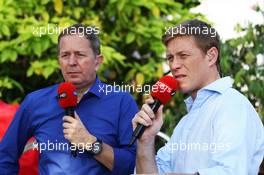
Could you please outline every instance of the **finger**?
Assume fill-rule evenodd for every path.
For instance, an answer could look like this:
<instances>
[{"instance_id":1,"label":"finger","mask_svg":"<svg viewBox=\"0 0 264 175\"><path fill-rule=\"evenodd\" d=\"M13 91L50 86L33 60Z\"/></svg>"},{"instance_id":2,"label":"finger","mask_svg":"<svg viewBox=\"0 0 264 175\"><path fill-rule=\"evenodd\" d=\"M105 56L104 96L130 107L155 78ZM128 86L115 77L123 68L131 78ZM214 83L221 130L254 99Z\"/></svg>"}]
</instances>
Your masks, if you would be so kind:
<instances>
[{"instance_id":1,"label":"finger","mask_svg":"<svg viewBox=\"0 0 264 175\"><path fill-rule=\"evenodd\" d=\"M69 134L64 134L64 138L68 140L69 142L71 140L71 136L70 138Z\"/></svg>"},{"instance_id":2,"label":"finger","mask_svg":"<svg viewBox=\"0 0 264 175\"><path fill-rule=\"evenodd\" d=\"M75 112L75 118L80 122L83 127L84 125L78 114Z\"/></svg>"},{"instance_id":3,"label":"finger","mask_svg":"<svg viewBox=\"0 0 264 175\"><path fill-rule=\"evenodd\" d=\"M72 128L72 127L71 123L67 122L64 122L63 124L63 128L66 129Z\"/></svg>"},{"instance_id":4,"label":"finger","mask_svg":"<svg viewBox=\"0 0 264 175\"><path fill-rule=\"evenodd\" d=\"M138 121L139 119L137 118L140 118L139 113L139 111L132 120L133 131L135 129L139 123Z\"/></svg>"},{"instance_id":5,"label":"finger","mask_svg":"<svg viewBox=\"0 0 264 175\"><path fill-rule=\"evenodd\" d=\"M135 127L135 129L138 125L139 124L146 126L148 126L148 124L143 118L139 117L140 118L137 118L135 122L137 123Z\"/></svg>"},{"instance_id":6,"label":"finger","mask_svg":"<svg viewBox=\"0 0 264 175\"><path fill-rule=\"evenodd\" d=\"M155 115L153 111L148 104L144 104L142 107L142 110L152 119L156 118L155 117Z\"/></svg>"},{"instance_id":7,"label":"finger","mask_svg":"<svg viewBox=\"0 0 264 175\"><path fill-rule=\"evenodd\" d=\"M163 115L163 109L164 105L161 105L158 110L156 116L157 116L157 120L158 120L161 121L159 120L163 121L165 115Z\"/></svg>"},{"instance_id":8,"label":"finger","mask_svg":"<svg viewBox=\"0 0 264 175\"><path fill-rule=\"evenodd\" d=\"M80 118L76 111L73 113L75 114L75 118L79 120L80 120Z\"/></svg>"},{"instance_id":9,"label":"finger","mask_svg":"<svg viewBox=\"0 0 264 175\"><path fill-rule=\"evenodd\" d=\"M71 134L71 130L69 129L63 129L63 131L64 135L68 135Z\"/></svg>"},{"instance_id":10,"label":"finger","mask_svg":"<svg viewBox=\"0 0 264 175\"><path fill-rule=\"evenodd\" d=\"M132 124L133 130L136 128L137 124L136 119L137 115L135 115L135 116L132 120Z\"/></svg>"},{"instance_id":11,"label":"finger","mask_svg":"<svg viewBox=\"0 0 264 175\"><path fill-rule=\"evenodd\" d=\"M146 126L152 125L152 121L150 117L143 111L141 111L138 113L139 119L139 120L145 122L140 124L144 124Z\"/></svg>"},{"instance_id":12,"label":"finger","mask_svg":"<svg viewBox=\"0 0 264 175\"><path fill-rule=\"evenodd\" d=\"M145 100L146 105L147 104L151 104L154 103L154 99L150 96L149 98Z\"/></svg>"},{"instance_id":13,"label":"finger","mask_svg":"<svg viewBox=\"0 0 264 175\"><path fill-rule=\"evenodd\" d=\"M76 119L70 116L64 116L63 119L64 122L72 123L75 122Z\"/></svg>"},{"instance_id":14,"label":"finger","mask_svg":"<svg viewBox=\"0 0 264 175\"><path fill-rule=\"evenodd\" d=\"M147 123L148 125L152 125L152 120L148 114L144 111L140 111L139 116L144 119Z\"/></svg>"}]
</instances>

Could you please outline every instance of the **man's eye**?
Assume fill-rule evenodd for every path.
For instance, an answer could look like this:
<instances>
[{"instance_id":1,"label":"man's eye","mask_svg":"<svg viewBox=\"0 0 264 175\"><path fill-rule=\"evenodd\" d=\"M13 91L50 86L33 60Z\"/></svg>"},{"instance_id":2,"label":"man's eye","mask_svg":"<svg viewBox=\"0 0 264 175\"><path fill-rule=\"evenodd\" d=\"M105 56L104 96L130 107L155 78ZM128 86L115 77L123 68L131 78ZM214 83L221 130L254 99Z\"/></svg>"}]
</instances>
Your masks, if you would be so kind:
<instances>
[{"instance_id":1,"label":"man's eye","mask_svg":"<svg viewBox=\"0 0 264 175\"><path fill-rule=\"evenodd\" d=\"M68 55L66 54L62 54L61 57L64 58Z\"/></svg>"},{"instance_id":2,"label":"man's eye","mask_svg":"<svg viewBox=\"0 0 264 175\"><path fill-rule=\"evenodd\" d=\"M84 57L85 55L86 54L77 53L77 56Z\"/></svg>"},{"instance_id":3,"label":"man's eye","mask_svg":"<svg viewBox=\"0 0 264 175\"><path fill-rule=\"evenodd\" d=\"M173 57L171 56L167 56L169 57L166 57L167 62L168 61L172 61Z\"/></svg>"},{"instance_id":4,"label":"man's eye","mask_svg":"<svg viewBox=\"0 0 264 175\"><path fill-rule=\"evenodd\" d=\"M190 55L186 54L181 54L181 56L180 54L181 58L185 59L186 58Z\"/></svg>"}]
</instances>

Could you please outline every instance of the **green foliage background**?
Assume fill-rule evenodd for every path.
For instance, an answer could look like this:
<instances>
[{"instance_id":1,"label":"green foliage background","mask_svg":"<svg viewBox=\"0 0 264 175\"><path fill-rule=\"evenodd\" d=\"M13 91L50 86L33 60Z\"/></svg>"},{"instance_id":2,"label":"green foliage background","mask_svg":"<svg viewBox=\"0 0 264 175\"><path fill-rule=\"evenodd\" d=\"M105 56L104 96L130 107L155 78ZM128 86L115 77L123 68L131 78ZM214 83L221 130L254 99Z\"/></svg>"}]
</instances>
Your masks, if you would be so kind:
<instances>
[{"instance_id":1,"label":"green foliage background","mask_svg":"<svg viewBox=\"0 0 264 175\"><path fill-rule=\"evenodd\" d=\"M141 85L154 83L164 74L162 66L164 62L163 55L165 49L161 42L161 36L165 31L165 27L169 27L187 19L197 18L207 20L200 14L192 14L189 9L200 4L197 0L156 0L152 1L146 0L71 0L0 0L0 98L10 103L19 102L31 91L62 81L57 60L57 46L58 28L66 27L75 23L80 23L98 26L100 30L100 36L102 44L102 53L106 59L98 73L101 79L108 83ZM263 24L255 26L251 25L244 29L238 26L237 30L246 34L242 37L225 41L222 45L222 59L221 64L224 75L231 75L235 81L235 87L246 95L255 106L260 115L264 117L264 79L264 65L257 66L256 61L257 54L263 54L264 28ZM162 131L170 135L179 119L186 113L183 101L185 95L178 93L165 109L166 118ZM140 108L144 98L143 93L133 93ZM41 35L40 31L47 33Z\"/></svg>"}]
</instances>

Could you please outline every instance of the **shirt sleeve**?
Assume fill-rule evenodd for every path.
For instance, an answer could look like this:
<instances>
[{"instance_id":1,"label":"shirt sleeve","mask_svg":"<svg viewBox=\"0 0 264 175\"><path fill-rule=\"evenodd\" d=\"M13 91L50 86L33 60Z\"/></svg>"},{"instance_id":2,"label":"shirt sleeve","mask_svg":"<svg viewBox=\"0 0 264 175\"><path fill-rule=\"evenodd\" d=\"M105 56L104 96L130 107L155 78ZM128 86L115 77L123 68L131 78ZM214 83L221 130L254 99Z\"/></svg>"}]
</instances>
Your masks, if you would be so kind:
<instances>
[{"instance_id":1,"label":"shirt sleeve","mask_svg":"<svg viewBox=\"0 0 264 175\"><path fill-rule=\"evenodd\" d=\"M162 174L164 173L168 173L172 172L171 165L171 157L172 153L171 148L172 148L171 143L171 138L166 144L166 145L159 149L156 156L156 163L158 170L158 172Z\"/></svg>"},{"instance_id":2,"label":"shirt sleeve","mask_svg":"<svg viewBox=\"0 0 264 175\"><path fill-rule=\"evenodd\" d=\"M19 165L18 164L18 160L23 151L25 145L27 141L31 136L29 120L29 113L27 108L28 104L28 98L26 98L22 103L20 107L16 113L14 118L11 123L4 136L0 143L0 169L1 175L6 175L17 174Z\"/></svg>"},{"instance_id":3,"label":"shirt sleeve","mask_svg":"<svg viewBox=\"0 0 264 175\"><path fill-rule=\"evenodd\" d=\"M237 100L231 99L233 100L225 100L224 104L220 108L217 112L216 117L213 122L213 131L212 142L218 145L223 145L223 149L217 149L211 156L211 166L205 169L201 169L197 170L201 175L210 175L214 174L229 175L238 175L257 174L259 166L263 158L263 141L264 137L263 130L263 126L260 120L258 115L252 106L243 99Z\"/></svg>"},{"instance_id":4,"label":"shirt sleeve","mask_svg":"<svg viewBox=\"0 0 264 175\"><path fill-rule=\"evenodd\" d=\"M156 157L156 163L159 173L163 174L166 173L175 173L173 169L174 165L175 166L172 162L173 157L177 156L177 153L175 149L175 143L177 143L177 141L181 132L183 126L186 121L186 117L183 117L174 129L173 133L170 138L168 142L161 148L158 151Z\"/></svg>"},{"instance_id":5,"label":"shirt sleeve","mask_svg":"<svg viewBox=\"0 0 264 175\"><path fill-rule=\"evenodd\" d=\"M136 148L136 144L135 144L130 147L128 147L128 145L132 137L133 128L132 127L132 120L136 113L137 113L138 109L137 105L131 95L127 93L126 92L122 100L120 108L120 112L118 133L118 137L119 147L115 147L113 148L114 152L114 165L112 173L114 175L118 175L133 174L133 172L135 165Z\"/></svg>"}]
</instances>

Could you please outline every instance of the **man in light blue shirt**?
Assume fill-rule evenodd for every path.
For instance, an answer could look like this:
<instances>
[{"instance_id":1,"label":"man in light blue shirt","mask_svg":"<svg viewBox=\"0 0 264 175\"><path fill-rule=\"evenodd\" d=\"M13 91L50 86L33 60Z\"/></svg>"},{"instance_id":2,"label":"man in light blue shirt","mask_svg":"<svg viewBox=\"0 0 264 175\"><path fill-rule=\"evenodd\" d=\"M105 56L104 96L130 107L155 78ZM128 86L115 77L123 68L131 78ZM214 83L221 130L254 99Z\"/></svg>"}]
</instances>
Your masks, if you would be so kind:
<instances>
[{"instance_id":1,"label":"man in light blue shirt","mask_svg":"<svg viewBox=\"0 0 264 175\"><path fill-rule=\"evenodd\" d=\"M139 122L148 127L142 136L138 141L137 149L136 168L137 173L176 173L210 175L257 175L259 167L264 155L264 134L263 125L257 113L245 96L232 88L232 79L229 77L220 78L220 68L219 64L220 58L219 36L213 28L204 22L197 20L190 20L168 30L162 40L166 46L166 55L172 74L179 82L181 92L191 94L185 101L188 113L181 120L175 128L172 136L168 143L158 151L156 157L154 149L155 136L162 126L163 120L162 111L163 105L155 115L147 104L153 102L152 98L146 101L148 103L143 105L141 111L137 113L132 122L134 129ZM203 32L206 28L209 33Z\"/></svg>"}]
</instances>

